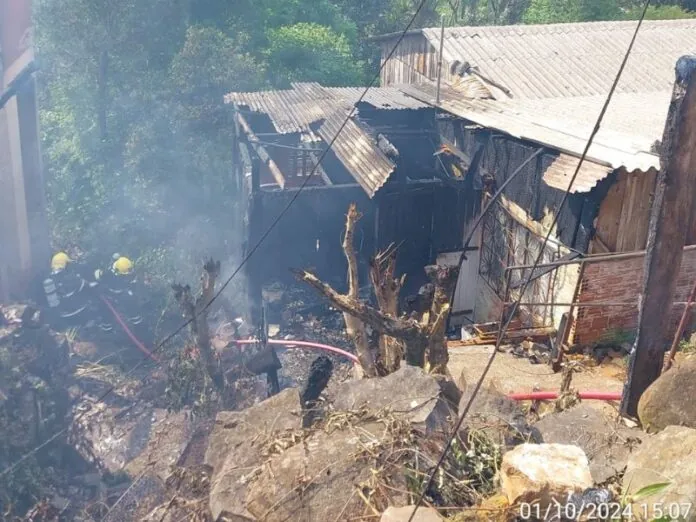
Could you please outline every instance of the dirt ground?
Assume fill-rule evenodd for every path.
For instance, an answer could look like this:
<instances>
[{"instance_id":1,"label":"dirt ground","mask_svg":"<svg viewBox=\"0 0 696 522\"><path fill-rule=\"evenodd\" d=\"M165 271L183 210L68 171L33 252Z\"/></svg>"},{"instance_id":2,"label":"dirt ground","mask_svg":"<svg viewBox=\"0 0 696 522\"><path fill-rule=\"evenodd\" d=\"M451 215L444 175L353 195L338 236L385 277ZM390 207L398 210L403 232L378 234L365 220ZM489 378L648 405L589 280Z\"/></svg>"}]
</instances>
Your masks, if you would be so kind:
<instances>
[{"instance_id":1,"label":"dirt ground","mask_svg":"<svg viewBox=\"0 0 696 522\"><path fill-rule=\"evenodd\" d=\"M531 364L528 359L516 357L509 353L499 352L496 357L483 386L492 386L502 393L541 391L559 391L561 382L561 373L554 373L547 364ZM625 375L625 368L621 359L615 359L598 366L581 365L581 372L574 374L571 387L579 391L591 391L622 392ZM493 346L452 347L449 352L450 358L448 366L453 379L459 383L462 376L467 384L473 386L480 377L494 348ZM618 411L618 403L609 403L601 401L587 401L587 403L608 413Z\"/></svg>"}]
</instances>

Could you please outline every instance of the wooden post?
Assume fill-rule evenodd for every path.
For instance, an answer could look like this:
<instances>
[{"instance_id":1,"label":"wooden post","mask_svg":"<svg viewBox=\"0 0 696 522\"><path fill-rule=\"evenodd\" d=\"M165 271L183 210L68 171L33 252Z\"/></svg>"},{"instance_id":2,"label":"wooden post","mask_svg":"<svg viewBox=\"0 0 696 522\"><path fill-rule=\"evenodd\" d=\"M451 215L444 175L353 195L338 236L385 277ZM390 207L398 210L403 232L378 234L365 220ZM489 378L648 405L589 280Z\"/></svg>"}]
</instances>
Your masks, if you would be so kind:
<instances>
[{"instance_id":1,"label":"wooden post","mask_svg":"<svg viewBox=\"0 0 696 522\"><path fill-rule=\"evenodd\" d=\"M645 260L643 288L636 341L630 359L628 377L624 390L621 410L624 415L636 416L639 399L643 393L660 375L663 363L677 281L681 264L687 229L691 228L696 184L696 73L696 56L685 56L678 60L676 66L676 78L661 147L661 168L657 178L652 206Z\"/></svg>"},{"instance_id":2,"label":"wooden post","mask_svg":"<svg viewBox=\"0 0 696 522\"><path fill-rule=\"evenodd\" d=\"M263 219L263 196L260 186L260 161L257 157L253 157L252 161L251 184L251 193L249 197L249 216L247 248L250 251L260 239L262 233ZM247 270L247 284L250 307L251 319L254 325L260 322L262 299L262 262L252 262L246 264Z\"/></svg>"}]
</instances>

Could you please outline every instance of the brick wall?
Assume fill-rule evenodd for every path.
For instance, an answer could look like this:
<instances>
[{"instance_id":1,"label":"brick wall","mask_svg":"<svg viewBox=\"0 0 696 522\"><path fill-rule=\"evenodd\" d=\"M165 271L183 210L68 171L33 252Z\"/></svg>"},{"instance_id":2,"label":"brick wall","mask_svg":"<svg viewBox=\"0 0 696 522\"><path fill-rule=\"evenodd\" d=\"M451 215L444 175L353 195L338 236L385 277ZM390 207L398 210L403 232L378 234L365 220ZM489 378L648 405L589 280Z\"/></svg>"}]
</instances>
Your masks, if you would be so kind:
<instances>
[{"instance_id":1,"label":"brick wall","mask_svg":"<svg viewBox=\"0 0 696 522\"><path fill-rule=\"evenodd\" d=\"M604 307L578 308L573 340L574 344L586 345L616 339L626 334L633 334L637 325L638 307L637 309L638 296L642 288L644 255L635 258L589 263L585 267L578 302L636 302L636 307ZM686 301L696 278L696 247L686 247L684 254L677 284L677 289L674 301ZM683 306L675 306L673 309L671 337L683 311Z\"/></svg>"}]
</instances>

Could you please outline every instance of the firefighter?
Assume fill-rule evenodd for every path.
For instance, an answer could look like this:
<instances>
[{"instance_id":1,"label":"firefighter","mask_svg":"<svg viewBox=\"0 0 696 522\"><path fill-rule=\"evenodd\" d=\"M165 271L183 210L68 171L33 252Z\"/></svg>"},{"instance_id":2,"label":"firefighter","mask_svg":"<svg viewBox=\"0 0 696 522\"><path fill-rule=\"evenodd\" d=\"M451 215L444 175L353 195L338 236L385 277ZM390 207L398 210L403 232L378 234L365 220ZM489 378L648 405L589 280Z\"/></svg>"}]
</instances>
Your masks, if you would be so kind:
<instances>
[{"instance_id":1,"label":"firefighter","mask_svg":"<svg viewBox=\"0 0 696 522\"><path fill-rule=\"evenodd\" d=\"M83 324L85 320L86 310L89 303L87 283L80 273L78 266L65 252L57 252L51 260L51 276L44 281L44 290L49 308L53 316L66 325L75 326Z\"/></svg>"},{"instance_id":2,"label":"firefighter","mask_svg":"<svg viewBox=\"0 0 696 522\"><path fill-rule=\"evenodd\" d=\"M135 288L137 281L133 262L128 258L119 254L115 254L112 258L113 262L109 270L96 270L95 279L98 283L101 296L109 300L114 306L118 312L122 313L130 325L138 325L142 323L142 318L138 312L138 304L136 299ZM105 310L99 322L99 328L104 331L113 331L113 325L110 319L112 315L110 310Z\"/></svg>"}]
</instances>

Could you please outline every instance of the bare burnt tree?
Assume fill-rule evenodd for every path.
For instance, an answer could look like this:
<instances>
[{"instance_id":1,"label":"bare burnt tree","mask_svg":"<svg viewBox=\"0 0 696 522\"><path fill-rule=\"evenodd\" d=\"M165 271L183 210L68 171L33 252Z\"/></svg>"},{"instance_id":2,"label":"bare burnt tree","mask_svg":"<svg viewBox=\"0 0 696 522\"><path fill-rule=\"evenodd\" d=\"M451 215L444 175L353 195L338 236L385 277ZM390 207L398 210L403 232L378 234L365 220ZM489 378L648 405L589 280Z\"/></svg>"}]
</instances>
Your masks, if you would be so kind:
<instances>
[{"instance_id":1,"label":"bare burnt tree","mask_svg":"<svg viewBox=\"0 0 696 522\"><path fill-rule=\"evenodd\" d=\"M176 284L172 285L176 299L179 304L185 319L190 322L189 327L191 334L205 364L207 371L215 386L219 389L223 389L225 385L224 377L219 364L213 352L208 321L208 306L214 297L216 281L220 273L220 261L216 262L211 259L205 263L201 279L201 293L195 300L189 285Z\"/></svg>"},{"instance_id":2,"label":"bare burnt tree","mask_svg":"<svg viewBox=\"0 0 696 522\"><path fill-rule=\"evenodd\" d=\"M393 275L394 271L393 261L387 261L394 253L380 254L373 260L371 277L380 306L379 310L360 300L357 294L357 263L352 246L352 233L357 211L353 203L349 208L345 238L343 245L349 260L349 293L342 295L308 271L297 271L297 277L313 287L327 298L332 304L343 312L349 332L355 341L355 331L366 336L356 344L356 349L366 352L357 354L367 376L373 376L377 373L372 352L367 340L366 326L370 326L382 335L395 340L381 339L380 344L384 350L380 356L392 371L399 366L395 360L402 350L407 364L426 368L435 373L446 373L448 358L445 330L450 298L457 280L458 268L435 266L424 267L434 289L432 301L420 318L399 316L398 309L398 293L403 279L396 280ZM370 366L365 367L365 360Z\"/></svg>"}]
</instances>

